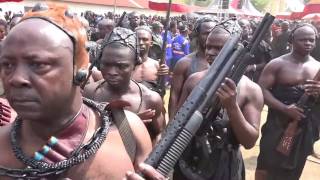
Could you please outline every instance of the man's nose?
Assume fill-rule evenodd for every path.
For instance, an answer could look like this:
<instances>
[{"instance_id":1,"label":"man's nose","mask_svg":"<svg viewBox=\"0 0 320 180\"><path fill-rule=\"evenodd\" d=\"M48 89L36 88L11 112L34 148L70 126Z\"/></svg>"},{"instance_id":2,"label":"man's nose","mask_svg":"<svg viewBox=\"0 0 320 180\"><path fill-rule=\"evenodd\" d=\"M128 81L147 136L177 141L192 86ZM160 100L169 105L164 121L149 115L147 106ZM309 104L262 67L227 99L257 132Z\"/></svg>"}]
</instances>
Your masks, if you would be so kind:
<instances>
[{"instance_id":1,"label":"man's nose","mask_svg":"<svg viewBox=\"0 0 320 180\"><path fill-rule=\"evenodd\" d=\"M118 69L117 71L118 68L114 66L110 66L109 68L108 66L108 73L107 71L108 74L113 76L118 74Z\"/></svg>"},{"instance_id":2,"label":"man's nose","mask_svg":"<svg viewBox=\"0 0 320 180\"><path fill-rule=\"evenodd\" d=\"M18 65L15 69L8 77L8 83L11 85L15 87L22 87L29 86L30 84L29 75L28 71L24 66L20 65Z\"/></svg>"},{"instance_id":3,"label":"man's nose","mask_svg":"<svg viewBox=\"0 0 320 180\"><path fill-rule=\"evenodd\" d=\"M142 39L137 40L139 41L139 45L144 45L144 43Z\"/></svg>"}]
</instances>

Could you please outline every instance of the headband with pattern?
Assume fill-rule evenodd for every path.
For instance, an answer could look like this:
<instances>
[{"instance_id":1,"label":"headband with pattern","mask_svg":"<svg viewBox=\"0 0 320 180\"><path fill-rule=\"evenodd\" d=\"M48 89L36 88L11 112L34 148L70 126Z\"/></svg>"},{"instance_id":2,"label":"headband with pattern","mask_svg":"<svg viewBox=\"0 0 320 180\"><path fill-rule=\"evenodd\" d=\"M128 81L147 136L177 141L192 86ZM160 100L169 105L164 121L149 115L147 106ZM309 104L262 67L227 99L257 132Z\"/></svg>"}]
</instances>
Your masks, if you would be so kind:
<instances>
[{"instance_id":1,"label":"headband with pattern","mask_svg":"<svg viewBox=\"0 0 320 180\"><path fill-rule=\"evenodd\" d=\"M138 46L136 33L128 29L120 27L117 27L113 29L113 30L108 37L107 35L106 37L103 41L100 47L100 59L102 54L103 49L109 45L114 43L118 43L124 46L129 47L135 54L136 65L141 63L139 60L139 48Z\"/></svg>"},{"instance_id":2,"label":"headband with pattern","mask_svg":"<svg viewBox=\"0 0 320 180\"><path fill-rule=\"evenodd\" d=\"M217 24L213 29L220 28L221 28L227 31L228 33L233 34L237 34L237 33L241 34L242 30L242 29L238 23L236 19L237 18L231 18L226 20L225 20Z\"/></svg>"}]
</instances>

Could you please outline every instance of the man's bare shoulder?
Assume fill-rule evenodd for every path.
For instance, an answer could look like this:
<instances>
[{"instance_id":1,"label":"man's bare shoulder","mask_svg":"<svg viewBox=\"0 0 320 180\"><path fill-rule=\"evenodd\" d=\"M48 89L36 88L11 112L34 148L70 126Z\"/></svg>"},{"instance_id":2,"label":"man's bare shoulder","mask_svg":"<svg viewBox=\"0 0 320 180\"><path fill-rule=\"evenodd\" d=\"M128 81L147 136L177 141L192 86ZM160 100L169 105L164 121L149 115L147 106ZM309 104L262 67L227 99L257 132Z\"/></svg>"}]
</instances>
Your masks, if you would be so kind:
<instances>
[{"instance_id":1,"label":"man's bare shoulder","mask_svg":"<svg viewBox=\"0 0 320 180\"><path fill-rule=\"evenodd\" d=\"M269 69L270 70L275 71L281 68L287 64L288 64L292 63L290 61L290 56L289 58L288 54L284 54L286 55L283 55L274 59L273 59L268 63L267 64L265 67L265 69Z\"/></svg>"},{"instance_id":2,"label":"man's bare shoulder","mask_svg":"<svg viewBox=\"0 0 320 180\"><path fill-rule=\"evenodd\" d=\"M0 144L4 143L2 142L7 142L9 138L10 131L12 127L13 124L12 123L4 126L2 126L0 128ZM0 148L2 147L1 145Z\"/></svg>"},{"instance_id":3,"label":"man's bare shoulder","mask_svg":"<svg viewBox=\"0 0 320 180\"><path fill-rule=\"evenodd\" d=\"M311 56L310 57L309 63L312 67L316 68L320 68L320 62L315 59Z\"/></svg>"},{"instance_id":4,"label":"man's bare shoulder","mask_svg":"<svg viewBox=\"0 0 320 180\"><path fill-rule=\"evenodd\" d=\"M147 148L147 150L151 150L151 140L148 132L146 128L146 127L141 119L134 113L130 111L125 110L125 114L128 120L130 127L137 142L137 144L144 144Z\"/></svg>"},{"instance_id":5,"label":"man's bare shoulder","mask_svg":"<svg viewBox=\"0 0 320 180\"><path fill-rule=\"evenodd\" d=\"M252 91L261 91L261 89L259 85L248 78L247 76L243 75L241 78L239 84L240 82L241 86L245 87L246 92L250 93Z\"/></svg>"},{"instance_id":6,"label":"man's bare shoulder","mask_svg":"<svg viewBox=\"0 0 320 180\"><path fill-rule=\"evenodd\" d=\"M130 111L126 110L124 111L127 118L130 126L132 129L133 133L135 133L135 131L141 131L141 127L143 127L142 130L145 129L146 129L145 126L140 118L134 113Z\"/></svg>"},{"instance_id":7,"label":"man's bare shoulder","mask_svg":"<svg viewBox=\"0 0 320 180\"><path fill-rule=\"evenodd\" d=\"M193 74L190 75L186 81L188 83L195 84L195 85L206 75L208 71L206 70L198 72L197 72Z\"/></svg>"},{"instance_id":8,"label":"man's bare shoulder","mask_svg":"<svg viewBox=\"0 0 320 180\"><path fill-rule=\"evenodd\" d=\"M146 62L154 64L157 64L158 66L159 63L160 62L156 60L149 57L148 58Z\"/></svg>"},{"instance_id":9,"label":"man's bare shoulder","mask_svg":"<svg viewBox=\"0 0 320 180\"><path fill-rule=\"evenodd\" d=\"M175 71L182 69L184 69L188 68L191 63L192 58L197 55L196 54L195 52L192 53L187 55L180 59L176 64L174 70Z\"/></svg>"},{"instance_id":10,"label":"man's bare shoulder","mask_svg":"<svg viewBox=\"0 0 320 180\"><path fill-rule=\"evenodd\" d=\"M140 85L142 92L143 97L148 103L148 105L155 106L162 105L163 103L161 96L156 92L149 89L145 86L142 84L140 84Z\"/></svg>"},{"instance_id":11,"label":"man's bare shoulder","mask_svg":"<svg viewBox=\"0 0 320 180\"><path fill-rule=\"evenodd\" d=\"M185 92L187 92L189 94L193 89L200 81L205 75L207 72L207 70L202 71L198 72L197 72L189 76L186 80L184 84L183 94Z\"/></svg>"},{"instance_id":12,"label":"man's bare shoulder","mask_svg":"<svg viewBox=\"0 0 320 180\"><path fill-rule=\"evenodd\" d=\"M88 84L84 87L84 91L83 96L87 98L91 98L90 99L93 97L97 87L102 83L104 82L104 79L94 82L92 82Z\"/></svg>"},{"instance_id":13,"label":"man's bare shoulder","mask_svg":"<svg viewBox=\"0 0 320 180\"><path fill-rule=\"evenodd\" d=\"M245 97L249 99L251 101L259 101L259 102L263 101L263 96L262 91L259 85L248 78L247 76L243 75L240 80L239 84L238 85L240 89L240 95L241 97Z\"/></svg>"},{"instance_id":14,"label":"man's bare shoulder","mask_svg":"<svg viewBox=\"0 0 320 180\"><path fill-rule=\"evenodd\" d=\"M6 166L10 164L11 163L12 165L12 160L15 159L11 151L10 134L12 127L13 124L8 124L8 125L0 127L0 166ZM5 157L4 155L5 153Z\"/></svg>"}]
</instances>

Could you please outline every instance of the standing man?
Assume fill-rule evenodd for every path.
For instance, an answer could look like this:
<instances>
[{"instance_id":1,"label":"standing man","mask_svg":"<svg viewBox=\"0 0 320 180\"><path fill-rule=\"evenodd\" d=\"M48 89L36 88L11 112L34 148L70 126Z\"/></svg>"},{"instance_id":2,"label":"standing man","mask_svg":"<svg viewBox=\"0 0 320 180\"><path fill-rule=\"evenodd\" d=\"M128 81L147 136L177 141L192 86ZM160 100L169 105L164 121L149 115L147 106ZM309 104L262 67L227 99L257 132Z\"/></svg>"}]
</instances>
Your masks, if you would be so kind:
<instances>
[{"instance_id":1,"label":"standing man","mask_svg":"<svg viewBox=\"0 0 320 180\"><path fill-rule=\"evenodd\" d=\"M93 101L83 99L78 85L81 75L81 69L87 68L88 58L85 47L86 38L85 31L76 17L69 14L64 5L51 4L46 10L26 13L21 22L12 29L3 43L3 50L0 55L1 76L8 101L18 115L13 123L0 128L0 169L1 173L0 179L27 179L31 178L40 179L75 179L79 180L96 179L122 179L128 170L132 171L144 160L151 149L151 144L145 128L140 119L132 113L125 111L136 142L136 152L132 159L128 155L117 127L111 122L110 111L105 111Z\"/></svg>"},{"instance_id":2,"label":"standing man","mask_svg":"<svg viewBox=\"0 0 320 180\"><path fill-rule=\"evenodd\" d=\"M169 120L172 120L177 110L177 106L181 95L183 85L185 81L191 74L204 70L208 68L208 63L205 58L205 43L208 35L212 29L216 24L211 18L205 17L198 20L195 26L194 33L194 38L196 38L197 44L197 51L186 56L181 59L175 66L173 70L173 74L172 78L170 95L169 106Z\"/></svg>"},{"instance_id":3,"label":"standing man","mask_svg":"<svg viewBox=\"0 0 320 180\"><path fill-rule=\"evenodd\" d=\"M95 41L95 42L100 40L100 41L105 38L106 35L110 33L113 29L115 25L113 21L114 20L108 19L104 19L106 18L102 19L98 22L97 27L97 31L93 33L90 35L91 41Z\"/></svg>"},{"instance_id":4,"label":"standing man","mask_svg":"<svg viewBox=\"0 0 320 180\"><path fill-rule=\"evenodd\" d=\"M121 100L129 102L131 105L124 108L138 114L145 123L151 137L153 144L160 138L160 134L165 126L165 121L163 111L163 103L159 94L153 91L131 79L133 73L136 66L141 63L140 58L138 57L136 37L135 33L128 29L122 28L115 28L109 38L105 39L102 45L102 52L99 64L100 70L104 79L91 84L85 87L84 96L98 102L111 102L117 100ZM151 65L147 63L147 65Z\"/></svg>"},{"instance_id":5,"label":"standing man","mask_svg":"<svg viewBox=\"0 0 320 180\"><path fill-rule=\"evenodd\" d=\"M113 20L111 19L107 19L103 18L105 19L100 20L97 25L98 30L97 35L97 39L92 41L96 41L102 39L103 39L110 34L115 26L115 24Z\"/></svg>"},{"instance_id":6,"label":"standing man","mask_svg":"<svg viewBox=\"0 0 320 180\"><path fill-rule=\"evenodd\" d=\"M128 15L128 18L129 22L128 29L129 29L133 31L136 30L134 29L140 25L140 14L138 12L134 11L132 12Z\"/></svg>"},{"instance_id":7,"label":"standing man","mask_svg":"<svg viewBox=\"0 0 320 180\"><path fill-rule=\"evenodd\" d=\"M197 133L179 160L175 168L173 178L175 180L196 180L200 179L221 180L245 180L245 170L240 150L240 145L242 145L247 149L252 148L259 136L259 126L261 113L263 106L263 98L261 90L259 86L244 76L243 76L237 86L231 79L226 78L217 91L217 95L222 105L219 117L212 119L212 123L210 123L210 127ZM222 48L230 36L229 30L219 26L213 29L206 42L206 56L211 64L217 56ZM195 73L189 77L184 86L183 93L188 89L192 90L197 84L206 74L207 70ZM163 178L153 168L147 165L143 164L140 168L142 172L158 179ZM133 173L127 173L127 179L138 179L137 175Z\"/></svg>"},{"instance_id":8,"label":"standing man","mask_svg":"<svg viewBox=\"0 0 320 180\"><path fill-rule=\"evenodd\" d=\"M241 153L239 148L242 144L247 150L253 147L259 135L259 128L261 112L263 107L263 98L261 90L258 85L251 81L245 76L243 76L237 86L231 79L227 78L221 85L217 92L217 96L219 97L222 107L220 116L211 120L213 121L207 129L202 132L198 132L189 146L179 161L174 175L175 179L212 179L216 180L245 179L245 170ZM224 27L216 26L209 35L206 42L206 57L209 64L212 64L226 42L230 37L231 27ZM207 70L195 73L189 77L184 85L181 97L180 98L178 108L180 108L192 90L206 74Z\"/></svg>"},{"instance_id":9,"label":"standing man","mask_svg":"<svg viewBox=\"0 0 320 180\"><path fill-rule=\"evenodd\" d=\"M132 79L147 86L150 89L159 93L159 88L157 83L158 75L167 75L169 70L166 64L159 65L159 62L153 59L148 57L148 55L150 48L153 44L152 43L152 32L150 28L146 26L140 26L136 28L136 32L138 40L139 48L139 57L141 61L141 64L135 66L135 69L133 73Z\"/></svg>"},{"instance_id":10,"label":"standing man","mask_svg":"<svg viewBox=\"0 0 320 180\"><path fill-rule=\"evenodd\" d=\"M171 70L174 69L176 63L183 57L189 54L190 50L190 43L188 37L188 29L186 25L185 24L181 24L180 26L179 24L179 30L180 34L173 38L172 45L172 54L173 56L171 60L170 67Z\"/></svg>"},{"instance_id":11,"label":"standing man","mask_svg":"<svg viewBox=\"0 0 320 180\"><path fill-rule=\"evenodd\" d=\"M152 26L152 33L153 31L152 38L153 44L151 48L150 49L148 56L153 59L158 60L162 57L162 51L163 41L162 37L163 25L158 21L154 21L156 22L153 22L151 26ZM172 54L168 54L169 56L171 55L172 57ZM169 48L171 48L170 46ZM168 53L170 53L169 51Z\"/></svg>"},{"instance_id":12,"label":"standing man","mask_svg":"<svg viewBox=\"0 0 320 180\"><path fill-rule=\"evenodd\" d=\"M317 31L311 24L299 24L292 32L290 41L291 41L293 48L291 52L285 55L275 59L266 65L261 75L259 82L263 92L265 103L269 106L267 121L262 128L262 135L260 143L260 153L258 157L256 176L256 180L265 180L269 179L276 180L299 180L307 158L312 152L314 142L319 138L319 107L309 107L305 109L301 109L295 105L304 92L318 100L320 93L320 82L312 80L320 69L320 63L309 55L315 46ZM288 156L282 154L276 150L282 136L289 123L293 121L298 121L298 129L294 138L294 143L291 152Z\"/></svg>"},{"instance_id":13,"label":"standing man","mask_svg":"<svg viewBox=\"0 0 320 180\"><path fill-rule=\"evenodd\" d=\"M273 45L272 50L273 54L273 58L276 58L283 55L288 53L289 51L290 53L290 46L289 41L288 43L290 33L289 28L289 23L286 21L285 21L281 23L281 32L278 37L277 35L274 39L272 43Z\"/></svg>"},{"instance_id":14,"label":"standing man","mask_svg":"<svg viewBox=\"0 0 320 180\"><path fill-rule=\"evenodd\" d=\"M242 30L241 39L243 41L247 41L248 43L251 38L252 34L250 22L246 19L240 19L238 22Z\"/></svg>"}]
</instances>

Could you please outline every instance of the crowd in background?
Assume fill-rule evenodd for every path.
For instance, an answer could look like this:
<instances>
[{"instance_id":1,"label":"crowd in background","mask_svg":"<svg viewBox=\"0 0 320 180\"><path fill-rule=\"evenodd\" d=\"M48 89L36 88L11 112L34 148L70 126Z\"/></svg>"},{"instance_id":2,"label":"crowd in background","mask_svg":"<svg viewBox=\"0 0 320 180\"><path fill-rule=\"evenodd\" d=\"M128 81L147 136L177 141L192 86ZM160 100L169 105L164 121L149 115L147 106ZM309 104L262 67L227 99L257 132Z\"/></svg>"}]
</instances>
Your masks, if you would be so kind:
<instances>
[{"instance_id":1,"label":"crowd in background","mask_svg":"<svg viewBox=\"0 0 320 180\"><path fill-rule=\"evenodd\" d=\"M158 76L165 71L166 67L160 65L152 60L159 61L164 59L168 67L169 75L174 76L179 62L185 57L195 54L193 57L201 59L198 55L202 53L202 60L206 60L205 68L208 68L212 62L204 58L209 48L204 45L199 45L199 43L208 43L207 37L225 37L224 41L231 36L230 27L224 27L213 32L211 27L201 42L201 27L198 23L200 19L211 19L208 21L200 21L202 23L208 22L224 26L229 18L236 24L227 26L237 26L241 32L241 41L245 44L250 41L253 34L259 23L260 18L254 17L241 17L237 19L225 17L221 18L215 15L205 15L189 16L185 15L170 17L168 24L168 31L165 37L166 18L162 16L146 16L135 11L122 14L115 14L108 12L102 15L98 15L91 11L87 11L76 16L85 28L87 37L89 41L85 46L90 56L90 63L94 63L97 58L109 60L113 58L102 58L107 52L117 58L126 51L121 51L115 47L105 45L110 41L119 41L135 51L134 61L134 70L137 71L139 64L141 69L143 69L143 63L147 68L140 71L151 72L154 67L156 72L149 73L157 76L151 81L156 81ZM253 81L257 83L265 65L274 59L293 51L292 38L292 33L296 28L298 21L294 21L280 20L276 19L270 29L261 42L255 55L255 61L246 68L246 75ZM23 14L14 14L10 12L5 12L3 17L0 17L0 42L4 39L8 33L22 18ZM136 113L142 120L143 115L139 111L143 108L154 116L158 113L145 107L142 102L144 97L143 93L149 91L140 87L137 83L142 83L143 79L139 81L135 79L133 81L130 76L126 88L130 89L133 83L138 85L141 100ZM152 39L152 43L148 44L150 47L145 47L146 43L142 44L144 48L148 48L148 50L140 50L140 41L145 41L140 36L133 40L127 37L140 30L151 33ZM92 74L95 87L94 93L105 93L105 90L98 91L108 80L104 81L102 76L95 80L97 74ZM311 54L317 61L320 61L320 39L316 38L316 46ZM316 19L310 21L316 29L313 33L320 32L320 20ZM39 3L32 10L39 11L48 8ZM166 82L167 87L170 88L171 84L170 76L167 77ZM166 124L162 124L160 128L156 135L160 135ZM105 52L97 55L99 44ZM163 101L157 93L159 101L158 105L163 106ZM166 113L162 107L157 110L159 114ZM144 57L139 53L148 51L148 57ZM181 89L186 86L181 86L177 94L183 94ZM161 48L166 40L166 45L165 50ZM188 84L186 76L182 83ZM106 94L113 98L111 91ZM120 52L116 55L112 54L116 50ZM224 44L216 51L220 52ZM84 95L89 90L84 88ZM137 92L132 99L136 100ZM187 69L185 74L191 75ZM104 67L107 70L107 66L100 62ZM255 86L258 90L261 93L259 86ZM173 116L168 114L171 121ZM174 106L178 106L178 102L175 102ZM117 29L119 26L126 29ZM97 100L95 95L92 100ZM165 121L165 117L159 117ZM133 31L128 32L127 28ZM264 104L261 103L261 110ZM74 17L74 15L64 15ZM169 105L169 114L170 112L170 103ZM158 140L155 136L155 142ZM246 102L241 105L245 106ZM99 85L100 79L102 83ZM149 92L145 94L153 94ZM116 29L115 33L112 32ZM151 90L153 89L146 86ZM110 86L112 86L111 80ZM260 111L256 115L262 112ZM193 53L198 52L199 54Z\"/></svg>"},{"instance_id":2,"label":"crowd in background","mask_svg":"<svg viewBox=\"0 0 320 180\"><path fill-rule=\"evenodd\" d=\"M169 31L167 39L167 45L166 62L170 69L173 69L176 62L184 56L194 51L196 47L195 42L193 40L193 30L197 19L204 16L212 18L217 22L224 19L214 15L200 15L188 16L183 14L180 16L176 16L170 17L169 26ZM149 53L149 57L158 60L161 58L161 50L162 46L165 21L165 17L157 15L149 16L135 12L126 13L119 26L128 28L132 30L139 26L149 26L153 33L153 45ZM95 42L100 39L103 39L118 23L121 18L121 14L113 14L112 12L108 12L102 15L97 14L91 11L87 11L80 14L79 16L83 23L86 27L89 40ZM275 58L287 53L291 50L290 44L288 40L290 32L299 21L291 21L276 19L273 24L271 29L265 39L265 41L271 49L272 56L269 58ZM16 24L23 15L20 13L17 14L10 12L5 12L3 17L0 17L0 39L3 39L8 31ZM241 17L238 19L247 19L249 23L248 31L251 35L257 26L260 18L256 17ZM307 21L311 23L319 30L320 28L320 20L315 19ZM315 49L312 54L314 58L320 60L320 52ZM319 39L317 42L317 47L319 47Z\"/></svg>"}]
</instances>

